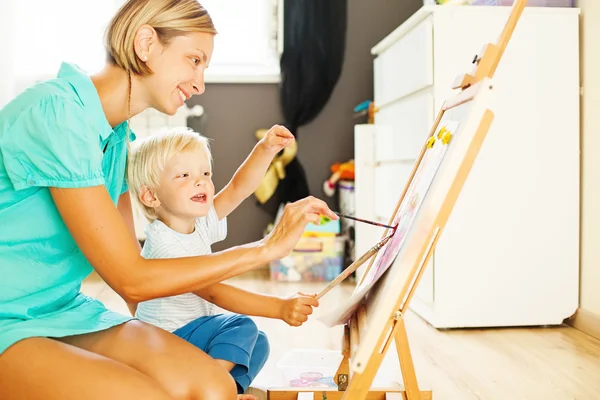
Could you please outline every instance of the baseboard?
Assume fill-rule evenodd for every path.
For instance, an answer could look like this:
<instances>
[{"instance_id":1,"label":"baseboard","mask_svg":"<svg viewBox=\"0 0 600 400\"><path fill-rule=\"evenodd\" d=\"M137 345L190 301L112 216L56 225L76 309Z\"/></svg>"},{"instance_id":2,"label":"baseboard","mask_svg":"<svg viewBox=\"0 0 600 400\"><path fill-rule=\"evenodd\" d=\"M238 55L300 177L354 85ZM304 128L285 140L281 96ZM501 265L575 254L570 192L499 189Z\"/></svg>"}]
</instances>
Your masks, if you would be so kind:
<instances>
[{"instance_id":1,"label":"baseboard","mask_svg":"<svg viewBox=\"0 0 600 400\"><path fill-rule=\"evenodd\" d=\"M583 332L600 340L600 315L579 308L574 315L565 321L566 323Z\"/></svg>"}]
</instances>

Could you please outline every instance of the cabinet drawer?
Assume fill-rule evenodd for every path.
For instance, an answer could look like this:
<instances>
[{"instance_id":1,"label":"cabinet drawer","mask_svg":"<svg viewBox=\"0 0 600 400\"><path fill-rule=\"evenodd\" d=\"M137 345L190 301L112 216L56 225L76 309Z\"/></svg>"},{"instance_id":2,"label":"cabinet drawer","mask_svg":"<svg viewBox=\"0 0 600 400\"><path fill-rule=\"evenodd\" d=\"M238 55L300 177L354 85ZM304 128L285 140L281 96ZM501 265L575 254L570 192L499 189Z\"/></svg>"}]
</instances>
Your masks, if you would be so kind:
<instances>
[{"instance_id":1,"label":"cabinet drawer","mask_svg":"<svg viewBox=\"0 0 600 400\"><path fill-rule=\"evenodd\" d=\"M376 106L380 106L413 92L433 84L433 31L431 19L427 18L381 54L374 61L374 93Z\"/></svg>"},{"instance_id":2,"label":"cabinet drawer","mask_svg":"<svg viewBox=\"0 0 600 400\"><path fill-rule=\"evenodd\" d=\"M420 152L433 123L434 117L434 100L431 92L421 92L382 108L375 116L375 125L381 127L375 131L375 162L399 160L404 161L416 159Z\"/></svg>"},{"instance_id":3,"label":"cabinet drawer","mask_svg":"<svg viewBox=\"0 0 600 400\"><path fill-rule=\"evenodd\" d=\"M356 215L366 219L371 219L375 218L374 211L374 205L375 177L374 179L375 169L374 165L356 164L355 183L355 209Z\"/></svg>"},{"instance_id":4,"label":"cabinet drawer","mask_svg":"<svg viewBox=\"0 0 600 400\"><path fill-rule=\"evenodd\" d=\"M360 223L355 224L355 253L357 258L364 254L380 240L381 240L384 229L379 227ZM359 267L356 273L357 279L360 280L364 272L372 260L369 260Z\"/></svg>"},{"instance_id":5,"label":"cabinet drawer","mask_svg":"<svg viewBox=\"0 0 600 400\"><path fill-rule=\"evenodd\" d=\"M374 124L362 124L354 126L354 157L356 165L373 165L375 162L374 156L375 134L376 131L379 127Z\"/></svg>"},{"instance_id":6,"label":"cabinet drawer","mask_svg":"<svg viewBox=\"0 0 600 400\"><path fill-rule=\"evenodd\" d=\"M375 180L374 198L375 214L376 218L385 222L389 222L392 217L393 212L398 202L400 196L409 178L413 168L414 162L398 162L396 163L384 164L376 166L374 174Z\"/></svg>"}]
</instances>

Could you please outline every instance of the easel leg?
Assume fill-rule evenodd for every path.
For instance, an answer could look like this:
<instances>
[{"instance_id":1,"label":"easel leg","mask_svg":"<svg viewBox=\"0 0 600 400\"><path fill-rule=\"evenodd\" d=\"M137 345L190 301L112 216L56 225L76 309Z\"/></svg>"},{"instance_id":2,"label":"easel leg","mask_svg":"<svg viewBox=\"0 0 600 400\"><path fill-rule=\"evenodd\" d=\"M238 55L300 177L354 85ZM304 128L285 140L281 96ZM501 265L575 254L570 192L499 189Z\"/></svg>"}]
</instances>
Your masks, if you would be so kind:
<instances>
[{"instance_id":1,"label":"easel leg","mask_svg":"<svg viewBox=\"0 0 600 400\"><path fill-rule=\"evenodd\" d=\"M405 325L404 318L399 318L396 323L397 324L394 337L404 383L407 400L421 400L421 397L411 353Z\"/></svg>"},{"instance_id":2,"label":"easel leg","mask_svg":"<svg viewBox=\"0 0 600 400\"><path fill-rule=\"evenodd\" d=\"M343 358L335 375L335 382L338 386L338 390L343 391L347 389L349 378L349 368L350 348L349 325L344 325L344 331L342 347L342 352Z\"/></svg>"},{"instance_id":3,"label":"easel leg","mask_svg":"<svg viewBox=\"0 0 600 400\"><path fill-rule=\"evenodd\" d=\"M347 389L342 398L344 400L360 400L367 399L370 393L371 386L379 369L384 357L391 342L391 337L394 333L396 327L392 324L392 328L386 336L382 337L382 341L378 344L377 348L384 347L382 352L374 352L370 358L362 373L360 374L354 374Z\"/></svg>"},{"instance_id":4,"label":"easel leg","mask_svg":"<svg viewBox=\"0 0 600 400\"><path fill-rule=\"evenodd\" d=\"M431 400L432 396L431 391L420 392L412 359L409 347L405 324L402 313L398 312L389 327L386 334L382 335L376 348L381 350L373 353L364 367L362 374L356 373L351 377L349 385L341 400L374 400L385 399L386 389L371 390L371 386L393 339L396 344L399 361L403 377L404 386L404 390L387 390L387 392L400 392L405 400Z\"/></svg>"},{"instance_id":5,"label":"easel leg","mask_svg":"<svg viewBox=\"0 0 600 400\"><path fill-rule=\"evenodd\" d=\"M366 368L362 374L354 374L347 389L344 393L342 400L360 400L367 399L371 385L375 377L381 363L383 357L378 354L374 354Z\"/></svg>"}]
</instances>

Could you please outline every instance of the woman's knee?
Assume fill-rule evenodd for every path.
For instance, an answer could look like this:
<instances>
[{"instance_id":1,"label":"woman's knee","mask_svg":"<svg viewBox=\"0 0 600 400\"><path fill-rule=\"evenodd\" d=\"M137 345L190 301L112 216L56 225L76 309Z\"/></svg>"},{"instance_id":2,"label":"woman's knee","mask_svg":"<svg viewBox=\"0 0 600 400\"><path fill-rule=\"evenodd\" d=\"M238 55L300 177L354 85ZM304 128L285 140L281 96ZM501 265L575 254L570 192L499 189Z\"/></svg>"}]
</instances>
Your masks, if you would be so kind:
<instances>
[{"instance_id":1,"label":"woman's knee","mask_svg":"<svg viewBox=\"0 0 600 400\"><path fill-rule=\"evenodd\" d=\"M146 375L124 364L52 339L38 338L30 338L21 341L12 346L0 356L0 386L3 399L9 400L27 398L54 398L59 391L62 399L80 399L82 386L87 390L85 398L91 400L141 398L151 400L172 400L171 396L155 381ZM31 386L32 379L37 383Z\"/></svg>"},{"instance_id":2,"label":"woman's knee","mask_svg":"<svg viewBox=\"0 0 600 400\"><path fill-rule=\"evenodd\" d=\"M237 393L237 387L231 375L224 369L217 364L214 367L206 368L200 376L186 375L179 378L169 384L168 393L176 400L232 400L236 399Z\"/></svg>"}]
</instances>

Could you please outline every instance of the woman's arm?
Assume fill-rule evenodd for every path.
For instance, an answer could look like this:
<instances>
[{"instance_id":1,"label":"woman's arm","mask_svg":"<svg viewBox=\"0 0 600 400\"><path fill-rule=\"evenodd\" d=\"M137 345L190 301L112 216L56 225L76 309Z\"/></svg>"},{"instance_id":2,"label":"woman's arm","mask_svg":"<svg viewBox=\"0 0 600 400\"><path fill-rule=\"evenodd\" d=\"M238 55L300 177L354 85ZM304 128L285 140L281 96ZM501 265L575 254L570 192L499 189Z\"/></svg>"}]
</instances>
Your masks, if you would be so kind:
<instances>
[{"instance_id":1,"label":"woman's arm","mask_svg":"<svg viewBox=\"0 0 600 400\"><path fill-rule=\"evenodd\" d=\"M136 247L137 251L141 253L141 249L142 250L135 231L135 226L133 214L132 205L130 197L130 193L127 191L119 197L118 205L117 208L127 227L130 235L134 242L134 246ZM127 303L127 306L133 317L137 309L137 303Z\"/></svg>"},{"instance_id":2,"label":"woman's arm","mask_svg":"<svg viewBox=\"0 0 600 400\"><path fill-rule=\"evenodd\" d=\"M118 202L118 210L125 223L132 240L133 240L136 247L141 253L141 248L135 230L135 226L132 205L130 197L130 193L127 191L120 196Z\"/></svg>"},{"instance_id":3,"label":"woman's arm","mask_svg":"<svg viewBox=\"0 0 600 400\"><path fill-rule=\"evenodd\" d=\"M137 303L154 298L192 292L264 265L270 261L283 257L290 252L301 236L307 223L318 221L322 213L334 219L338 218L322 201L312 198L307 198L286 206L282 218L270 235L260 241L209 255L172 259L144 259L135 245L123 219L112 202L104 186L75 189L50 188L55 203L65 223L80 249L93 267L109 286L118 293L129 303Z\"/></svg>"}]
</instances>

